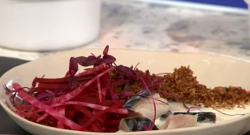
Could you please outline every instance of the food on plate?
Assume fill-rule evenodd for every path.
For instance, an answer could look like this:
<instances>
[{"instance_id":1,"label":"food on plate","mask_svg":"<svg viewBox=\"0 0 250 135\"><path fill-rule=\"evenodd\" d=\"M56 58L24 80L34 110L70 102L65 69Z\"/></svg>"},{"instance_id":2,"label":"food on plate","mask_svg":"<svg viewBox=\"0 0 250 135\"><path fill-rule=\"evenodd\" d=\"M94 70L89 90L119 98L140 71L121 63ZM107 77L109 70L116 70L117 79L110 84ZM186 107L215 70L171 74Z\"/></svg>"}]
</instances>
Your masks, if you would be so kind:
<instances>
[{"instance_id":1,"label":"food on plate","mask_svg":"<svg viewBox=\"0 0 250 135\"><path fill-rule=\"evenodd\" d=\"M244 89L240 87L218 87L211 89L204 85L199 83L190 68L183 66L177 69L172 73L152 74L149 70L143 71L136 67L139 65L129 67L116 64L116 58L108 53L109 45L103 50L103 56L92 54L88 56L71 57L69 63L69 70L60 78L53 78L39 77L35 77L30 87L22 86L17 82L10 82L5 85L6 93L10 95L10 100L15 109L12 110L18 115L30 121L44 125L58 128L65 129L89 132L130 132L154 130L166 130L176 128L184 128L198 126L204 123L209 124L216 124L217 116L215 112L203 112L201 108L212 107L219 113L227 114L217 110L219 108L224 108L243 107L249 104L250 94ZM85 67L84 71L79 71L79 66ZM181 105L186 111L177 109ZM179 103L178 107L175 103Z\"/></svg>"},{"instance_id":2,"label":"food on plate","mask_svg":"<svg viewBox=\"0 0 250 135\"><path fill-rule=\"evenodd\" d=\"M170 115L167 119L165 125L165 127L163 128L168 129L181 128L188 127L192 127L197 126L197 116L195 115L189 115L180 114L176 115Z\"/></svg>"},{"instance_id":3,"label":"food on plate","mask_svg":"<svg viewBox=\"0 0 250 135\"><path fill-rule=\"evenodd\" d=\"M173 115L173 112L169 111L168 112L162 115L156 119L155 124L159 129L165 129L166 119L167 121L168 116Z\"/></svg>"},{"instance_id":4,"label":"food on plate","mask_svg":"<svg viewBox=\"0 0 250 135\"><path fill-rule=\"evenodd\" d=\"M148 70L144 72L138 69L134 71L141 75L142 75L144 80L148 82L150 90L159 93L161 97L165 98L169 101L182 102L193 104L200 107L207 107L224 108L243 107L250 103L250 95L244 88L234 86L224 87L219 86L212 89L202 84L197 81L197 77L193 76L193 72L189 67L181 66L180 68L176 68L173 73L164 73L163 75L151 74ZM142 83L138 81L130 81L126 84L128 85L125 90L122 86L116 88L119 93L128 92L132 94L136 94L140 90ZM116 79L119 73L112 76L110 76Z\"/></svg>"},{"instance_id":5,"label":"food on plate","mask_svg":"<svg viewBox=\"0 0 250 135\"><path fill-rule=\"evenodd\" d=\"M145 90L141 90L143 91L139 91L136 95L133 96L125 102L125 104L123 107L133 112L139 116L146 117L153 121L154 118L154 113L152 110L154 109L152 105L153 104L152 99L148 96L150 96L149 92ZM161 98L159 94L155 93L152 93L152 97L153 97L155 101L155 105L157 109L158 108L156 112L156 118L157 118L164 114L170 110L170 107L167 105L165 104L168 104L166 99Z\"/></svg>"},{"instance_id":6,"label":"food on plate","mask_svg":"<svg viewBox=\"0 0 250 135\"><path fill-rule=\"evenodd\" d=\"M139 131L144 131L149 130L148 126L149 128L152 124L153 126L152 130L159 130L149 118L145 117L129 117L127 118L123 118L120 123L119 125L119 129L126 132Z\"/></svg>"},{"instance_id":7,"label":"food on plate","mask_svg":"<svg viewBox=\"0 0 250 135\"><path fill-rule=\"evenodd\" d=\"M174 112L173 116L174 115L180 115L178 114L188 115L192 115L197 116L197 122L204 123L215 123L216 121L216 114L212 112Z\"/></svg>"},{"instance_id":8,"label":"food on plate","mask_svg":"<svg viewBox=\"0 0 250 135\"><path fill-rule=\"evenodd\" d=\"M163 128L170 129L179 128L190 127L197 126L199 122L200 123L215 123L216 119L216 117L215 113L209 112L176 112L172 115L169 115L167 118L166 122L164 126L166 126Z\"/></svg>"}]
</instances>

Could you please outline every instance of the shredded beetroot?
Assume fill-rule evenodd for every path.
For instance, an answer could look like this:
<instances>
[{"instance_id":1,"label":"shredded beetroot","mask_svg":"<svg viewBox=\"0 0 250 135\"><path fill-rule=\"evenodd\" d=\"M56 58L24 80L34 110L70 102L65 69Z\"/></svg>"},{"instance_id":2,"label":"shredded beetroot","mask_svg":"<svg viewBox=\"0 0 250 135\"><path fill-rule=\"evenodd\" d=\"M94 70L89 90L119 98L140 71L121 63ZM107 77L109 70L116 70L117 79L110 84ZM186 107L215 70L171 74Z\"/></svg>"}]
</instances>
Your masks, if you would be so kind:
<instances>
[{"instance_id":1,"label":"shredded beetroot","mask_svg":"<svg viewBox=\"0 0 250 135\"><path fill-rule=\"evenodd\" d=\"M110 72L117 68L115 64L116 58L108 54L109 47L107 46L103 52L103 56L97 56L93 54L87 57L82 56L78 57L71 57L69 61L69 68L63 78L54 78L36 77L32 82L31 88L23 87L17 83L13 83L12 88L5 87L7 94L12 94L10 99L17 110L15 113L31 121L45 125L65 129L79 130L93 132L113 132L118 131L118 125L121 119L127 117L128 113L128 110L123 108L124 102L119 100L119 98L115 90L115 87L121 86L125 83L125 79L115 80L111 80L110 76ZM94 66L85 70L79 73L78 66ZM15 102L19 100L24 102L20 104Z\"/></svg>"},{"instance_id":2,"label":"shredded beetroot","mask_svg":"<svg viewBox=\"0 0 250 135\"><path fill-rule=\"evenodd\" d=\"M67 101L69 102L59 103L58 103L51 105L52 108L66 105L74 105L87 107L97 110L104 110L108 108L109 108L109 107L101 105L90 103L83 102L71 101ZM110 111L110 112L122 114L127 114L128 112L128 110L127 109L119 108L115 108ZM38 110L38 112L43 110L41 109L42 110ZM116 103L120 103L122 102L118 102Z\"/></svg>"},{"instance_id":3,"label":"shredded beetroot","mask_svg":"<svg viewBox=\"0 0 250 135\"><path fill-rule=\"evenodd\" d=\"M35 77L32 82L30 87L22 87L20 84L16 83L9 87L5 86L6 94L10 94L10 101L16 109L15 113L20 116L30 121L49 126L64 129L85 131L92 132L117 132L121 119L128 117L128 110L123 108L123 106L128 99L133 95L127 91L131 88L133 84L139 84L137 89L143 89L148 91L149 95L153 102L154 108L154 115L153 122L150 127L143 125L145 130L152 130L156 119L156 106L155 101L158 101L168 106L169 104L158 99L153 98L152 92L163 93L172 96L178 96L178 95L159 90L158 86L163 85L168 86L172 84L164 83L164 78L159 78L160 75L165 75L170 73L164 73L153 75L147 70L146 72L140 72L137 68L140 63L138 63L133 69L133 66L129 67L122 65L115 65L116 58L108 53L109 51L109 46L106 46L103 52L103 56L92 54L88 56L70 57L68 69L60 78L55 78ZM192 109L199 109L201 112L200 108L194 106L189 107L183 102L184 107L189 111ZM226 114L216 109L215 110L226 115L234 116L235 115L244 115L242 114ZM79 66L85 67L84 71L79 71ZM139 91L135 96L142 96ZM156 76L158 77L151 79Z\"/></svg>"},{"instance_id":4,"label":"shredded beetroot","mask_svg":"<svg viewBox=\"0 0 250 135\"><path fill-rule=\"evenodd\" d=\"M57 109L60 115L61 113L64 117L65 116L65 112L66 110L65 106L61 106L57 108ZM60 128L64 129L62 128L64 128L64 124L62 122L58 121L57 123L57 127Z\"/></svg>"},{"instance_id":5,"label":"shredded beetroot","mask_svg":"<svg viewBox=\"0 0 250 135\"><path fill-rule=\"evenodd\" d=\"M46 113L35 121L38 123L42 121L50 115L47 113ZM58 122L59 122L59 121L58 120Z\"/></svg>"},{"instance_id":6,"label":"shredded beetroot","mask_svg":"<svg viewBox=\"0 0 250 135\"><path fill-rule=\"evenodd\" d=\"M28 105L22 104L19 105L14 105L14 107L20 111L29 111L34 110L37 108L32 105Z\"/></svg>"},{"instance_id":7,"label":"shredded beetroot","mask_svg":"<svg viewBox=\"0 0 250 135\"><path fill-rule=\"evenodd\" d=\"M98 89L98 93L100 101L101 103L102 101L102 95L101 88L100 79L98 77L97 81Z\"/></svg>"},{"instance_id":8,"label":"shredded beetroot","mask_svg":"<svg viewBox=\"0 0 250 135\"><path fill-rule=\"evenodd\" d=\"M116 108L119 107L121 107L125 104L120 103L116 103L118 104L115 104L112 106L102 111L101 111L89 120L82 128L86 128L88 126L99 117L101 117L99 116L107 112L112 111Z\"/></svg>"},{"instance_id":9,"label":"shredded beetroot","mask_svg":"<svg viewBox=\"0 0 250 135\"><path fill-rule=\"evenodd\" d=\"M113 67L111 68L110 68L101 73L92 79L84 85L79 87L71 92L67 94L62 96L55 99L53 100L57 103L58 102L64 102L70 100L75 97L76 97L84 91L89 86L95 81L99 78L106 74L107 73L114 69L114 67Z\"/></svg>"},{"instance_id":10,"label":"shredded beetroot","mask_svg":"<svg viewBox=\"0 0 250 135\"><path fill-rule=\"evenodd\" d=\"M53 83L51 84L58 83L67 83L69 79L70 78L55 78L53 79L49 78L51 79L45 78L36 78L35 77L34 82L39 83ZM74 76L74 79L77 81L88 81L88 80L93 78L95 76L91 75L87 75L85 76Z\"/></svg>"},{"instance_id":11,"label":"shredded beetroot","mask_svg":"<svg viewBox=\"0 0 250 135\"><path fill-rule=\"evenodd\" d=\"M70 120L64 116L60 114L56 111L50 107L40 102L33 97L24 92L20 92L18 95L23 99L31 104L36 107L40 109L41 109L47 113L51 115L59 121L70 127L72 129L73 129L77 130L81 128L81 126L80 126L72 121L73 120Z\"/></svg>"}]
</instances>

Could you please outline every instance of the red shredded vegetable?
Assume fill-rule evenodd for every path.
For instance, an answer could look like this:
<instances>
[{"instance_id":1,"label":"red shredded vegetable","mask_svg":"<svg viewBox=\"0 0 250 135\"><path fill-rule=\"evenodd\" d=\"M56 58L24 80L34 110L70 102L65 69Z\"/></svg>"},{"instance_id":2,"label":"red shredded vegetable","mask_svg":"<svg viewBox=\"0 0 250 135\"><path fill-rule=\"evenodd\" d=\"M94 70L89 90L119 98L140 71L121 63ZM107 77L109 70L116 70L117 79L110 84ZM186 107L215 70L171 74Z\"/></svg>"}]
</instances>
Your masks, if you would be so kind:
<instances>
[{"instance_id":1,"label":"red shredded vegetable","mask_svg":"<svg viewBox=\"0 0 250 135\"><path fill-rule=\"evenodd\" d=\"M65 71L62 78L44 78L44 76L40 78L35 77L30 87L23 87L17 83L13 83L12 88L5 87L7 94L11 94L10 99L13 105L16 109L15 113L33 122L62 129L66 129L93 132L117 132L119 124L122 118L128 117L128 110L123 107L127 99L134 95L128 92L120 93L116 91L116 87L124 87L124 89L128 89L130 87L130 83L136 81L140 81L141 88L148 91L153 102L154 108L154 113L153 124L149 127L143 125L145 130L152 130L156 119L156 106L155 101L158 101L168 106L169 104L153 97L151 89L155 88L159 85L164 84L162 79L157 78L152 81L150 79L151 75L149 71L146 71L144 75L136 72L135 71L140 63L138 63L135 67L131 66L131 68L121 65L115 65L116 58L113 56L108 54L109 50L109 46L106 46L103 52L103 56L91 54L90 56L71 57L69 61L69 66L68 71ZM112 80L111 75L114 71L126 77ZM167 94L173 96L178 96L178 95L159 90L154 90L154 92ZM194 106L188 107L183 101L183 106L189 111L192 109L201 109ZM79 66L89 67L83 71L79 71ZM135 96L142 96L139 91ZM156 75L163 75L169 73L162 73ZM243 114L235 114L239 116ZM224 113L216 109L219 112Z\"/></svg>"},{"instance_id":2,"label":"red shredded vegetable","mask_svg":"<svg viewBox=\"0 0 250 135\"><path fill-rule=\"evenodd\" d=\"M41 109L55 118L59 121L70 127L72 129L78 130L82 127L81 126L77 124L71 120L70 120L61 114L60 115L57 111L50 107L42 103L33 97L29 95L25 92L21 92L17 94L20 96L18 97L20 97L34 106L40 109Z\"/></svg>"},{"instance_id":3,"label":"red shredded vegetable","mask_svg":"<svg viewBox=\"0 0 250 135\"><path fill-rule=\"evenodd\" d=\"M114 62L115 62L116 58L108 54L109 49L108 45L103 52L103 56L96 56L93 54L87 57L82 56L78 57L71 57L69 63L69 68L64 77L60 78L54 78L36 77L32 82L31 88L23 87L17 83L13 83L13 90L6 87L7 93L12 93L11 100L17 111L15 113L31 121L49 126L65 129L69 129L96 132L114 132L118 130L118 126L121 119L127 117L128 113L128 110L123 108L124 102L119 101L119 98L115 91L115 87L123 85L125 80L110 81L109 73L117 67ZM78 66L92 66L92 67L80 72ZM18 97L24 103L16 103Z\"/></svg>"}]
</instances>

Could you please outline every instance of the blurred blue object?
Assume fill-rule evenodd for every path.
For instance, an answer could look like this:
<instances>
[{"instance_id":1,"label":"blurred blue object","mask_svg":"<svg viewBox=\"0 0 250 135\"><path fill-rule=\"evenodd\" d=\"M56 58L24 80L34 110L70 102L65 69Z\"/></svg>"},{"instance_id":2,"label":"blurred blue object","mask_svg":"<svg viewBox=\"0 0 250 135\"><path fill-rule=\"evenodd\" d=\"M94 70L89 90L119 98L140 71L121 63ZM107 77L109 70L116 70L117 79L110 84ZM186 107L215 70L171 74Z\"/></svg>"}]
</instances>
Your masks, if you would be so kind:
<instances>
[{"instance_id":1,"label":"blurred blue object","mask_svg":"<svg viewBox=\"0 0 250 135\"><path fill-rule=\"evenodd\" d=\"M199 3L210 4L224 6L232 7L243 8L247 8L247 4L243 1L245 0L177 0L179 1L194 2Z\"/></svg>"}]
</instances>

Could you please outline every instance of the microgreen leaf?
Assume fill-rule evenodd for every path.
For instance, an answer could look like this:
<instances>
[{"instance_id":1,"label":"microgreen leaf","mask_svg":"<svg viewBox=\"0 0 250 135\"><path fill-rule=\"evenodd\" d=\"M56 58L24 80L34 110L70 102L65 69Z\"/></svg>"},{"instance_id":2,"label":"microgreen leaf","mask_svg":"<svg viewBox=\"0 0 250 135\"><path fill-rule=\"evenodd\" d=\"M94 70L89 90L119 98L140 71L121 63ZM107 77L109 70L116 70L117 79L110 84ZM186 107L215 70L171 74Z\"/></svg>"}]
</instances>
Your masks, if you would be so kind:
<instances>
[{"instance_id":1,"label":"microgreen leaf","mask_svg":"<svg viewBox=\"0 0 250 135\"><path fill-rule=\"evenodd\" d=\"M106 55L108 55L109 47L109 45L107 45L104 50L103 53L104 57Z\"/></svg>"},{"instance_id":2,"label":"microgreen leaf","mask_svg":"<svg viewBox=\"0 0 250 135\"><path fill-rule=\"evenodd\" d=\"M71 57L70 60L68 73L70 76L74 76L78 70L78 65L77 60L73 57Z\"/></svg>"},{"instance_id":3,"label":"microgreen leaf","mask_svg":"<svg viewBox=\"0 0 250 135\"><path fill-rule=\"evenodd\" d=\"M116 60L116 58L110 55L104 55L103 57L103 61L108 64L110 63L114 63Z\"/></svg>"},{"instance_id":4,"label":"microgreen leaf","mask_svg":"<svg viewBox=\"0 0 250 135\"><path fill-rule=\"evenodd\" d=\"M132 76L133 74L133 72L131 68L121 65L120 65L116 67L117 71L121 73L119 74L127 75L128 76Z\"/></svg>"}]
</instances>

